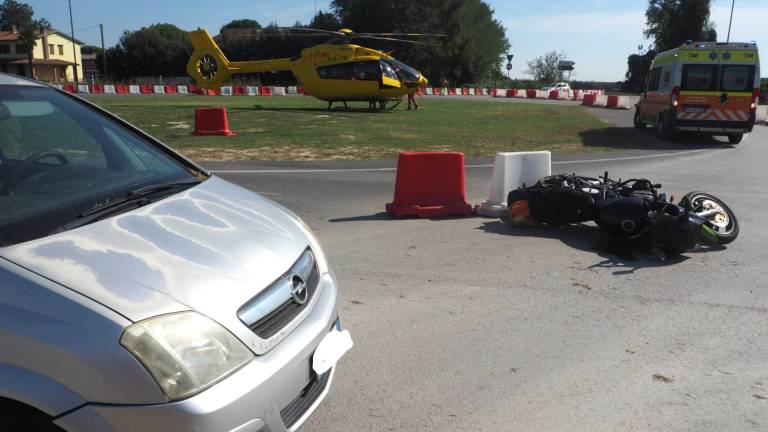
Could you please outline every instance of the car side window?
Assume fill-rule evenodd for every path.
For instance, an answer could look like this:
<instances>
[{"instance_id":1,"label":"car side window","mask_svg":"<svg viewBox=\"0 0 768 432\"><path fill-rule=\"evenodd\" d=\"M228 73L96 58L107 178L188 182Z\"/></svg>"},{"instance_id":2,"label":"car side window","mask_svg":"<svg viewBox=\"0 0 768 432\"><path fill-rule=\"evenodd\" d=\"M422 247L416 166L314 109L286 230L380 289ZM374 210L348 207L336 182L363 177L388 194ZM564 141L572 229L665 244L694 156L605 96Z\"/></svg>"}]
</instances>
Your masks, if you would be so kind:
<instances>
[{"instance_id":1,"label":"car side window","mask_svg":"<svg viewBox=\"0 0 768 432\"><path fill-rule=\"evenodd\" d=\"M658 67L652 69L649 75L647 91L658 91L659 89L660 80L662 68Z\"/></svg>"}]
</instances>

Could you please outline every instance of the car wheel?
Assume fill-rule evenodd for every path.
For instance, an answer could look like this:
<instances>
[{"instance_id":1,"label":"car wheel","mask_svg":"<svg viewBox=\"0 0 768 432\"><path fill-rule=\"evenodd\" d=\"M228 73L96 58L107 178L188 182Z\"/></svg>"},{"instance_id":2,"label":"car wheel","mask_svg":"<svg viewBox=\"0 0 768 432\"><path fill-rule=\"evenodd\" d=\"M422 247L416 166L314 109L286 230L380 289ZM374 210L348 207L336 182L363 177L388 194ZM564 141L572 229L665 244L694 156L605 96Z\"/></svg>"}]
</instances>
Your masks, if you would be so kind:
<instances>
[{"instance_id":1,"label":"car wheel","mask_svg":"<svg viewBox=\"0 0 768 432\"><path fill-rule=\"evenodd\" d=\"M733 145L739 144L742 140L743 138L743 134L734 134L728 136L729 143Z\"/></svg>"},{"instance_id":2,"label":"car wheel","mask_svg":"<svg viewBox=\"0 0 768 432\"><path fill-rule=\"evenodd\" d=\"M642 122L640 115L640 111L638 110L637 109L634 115L634 125L635 129L641 130L646 129L646 125Z\"/></svg>"},{"instance_id":3,"label":"car wheel","mask_svg":"<svg viewBox=\"0 0 768 432\"><path fill-rule=\"evenodd\" d=\"M50 417L44 413L27 405L8 399L0 398L0 431L27 432L66 432L52 423Z\"/></svg>"}]
</instances>

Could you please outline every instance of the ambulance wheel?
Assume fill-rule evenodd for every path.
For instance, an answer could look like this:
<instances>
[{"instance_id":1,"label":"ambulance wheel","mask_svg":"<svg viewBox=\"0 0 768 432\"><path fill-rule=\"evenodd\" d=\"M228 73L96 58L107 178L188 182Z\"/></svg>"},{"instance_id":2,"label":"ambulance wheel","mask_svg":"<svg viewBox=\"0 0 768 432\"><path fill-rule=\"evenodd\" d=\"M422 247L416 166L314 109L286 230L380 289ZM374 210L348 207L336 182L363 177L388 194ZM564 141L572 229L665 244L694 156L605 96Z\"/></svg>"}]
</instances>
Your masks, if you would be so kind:
<instances>
[{"instance_id":1,"label":"ambulance wheel","mask_svg":"<svg viewBox=\"0 0 768 432\"><path fill-rule=\"evenodd\" d=\"M675 132L674 132L670 123L669 118L666 114L663 113L659 115L656 128L658 134L662 139L669 140L674 140L677 136Z\"/></svg>"},{"instance_id":2,"label":"ambulance wheel","mask_svg":"<svg viewBox=\"0 0 768 432\"><path fill-rule=\"evenodd\" d=\"M640 112L636 111L634 115L634 125L635 129L637 129L641 130L646 129L646 124L643 123L640 117Z\"/></svg>"},{"instance_id":3,"label":"ambulance wheel","mask_svg":"<svg viewBox=\"0 0 768 432\"><path fill-rule=\"evenodd\" d=\"M743 138L743 134L734 134L728 136L729 143L733 145L739 144L742 140Z\"/></svg>"}]
</instances>

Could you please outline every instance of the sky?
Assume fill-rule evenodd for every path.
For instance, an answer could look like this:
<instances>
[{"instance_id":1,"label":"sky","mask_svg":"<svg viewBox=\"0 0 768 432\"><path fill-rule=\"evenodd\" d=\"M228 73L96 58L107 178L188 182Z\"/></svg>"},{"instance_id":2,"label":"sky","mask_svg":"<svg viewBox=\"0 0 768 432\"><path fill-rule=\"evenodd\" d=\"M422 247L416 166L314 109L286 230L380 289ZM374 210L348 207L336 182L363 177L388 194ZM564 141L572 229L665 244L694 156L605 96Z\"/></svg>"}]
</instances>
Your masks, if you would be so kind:
<instances>
[{"instance_id":1,"label":"sky","mask_svg":"<svg viewBox=\"0 0 768 432\"><path fill-rule=\"evenodd\" d=\"M512 78L526 78L527 61L552 50L565 52L570 60L576 62L573 80L618 81L625 78L627 56L636 52L639 45L647 46L649 42L643 38L647 2L643 0L525 0L486 0L495 11L495 18L503 24L512 47L509 53L514 54ZM297 21L308 24L317 9L328 11L329 0L282 0L278 1L256 0L130 0L71 0L73 9L75 37L89 44L101 45L98 24L102 23L105 27L106 46L115 45L124 30L134 30L159 22L172 23L183 29L207 28L214 35L223 24L235 19L252 18L263 24L275 22L282 26L291 26ZM736 0L731 40L745 42L754 41L768 49L768 0ZM69 33L70 27L67 0L21 0L33 7L37 17L45 17L59 30ZM714 0L712 14L719 40L725 41L731 5L731 0ZM768 76L768 51L762 57L761 71L763 76Z\"/></svg>"}]
</instances>

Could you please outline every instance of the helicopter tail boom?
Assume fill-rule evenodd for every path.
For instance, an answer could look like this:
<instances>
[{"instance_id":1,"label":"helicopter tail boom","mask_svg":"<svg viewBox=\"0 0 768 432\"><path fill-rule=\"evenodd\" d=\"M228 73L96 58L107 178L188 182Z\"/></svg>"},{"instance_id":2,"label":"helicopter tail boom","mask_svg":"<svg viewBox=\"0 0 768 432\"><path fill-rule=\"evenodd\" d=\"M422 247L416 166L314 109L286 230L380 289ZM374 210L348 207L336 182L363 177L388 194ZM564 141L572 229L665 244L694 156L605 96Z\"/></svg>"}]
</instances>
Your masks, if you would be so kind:
<instances>
[{"instance_id":1,"label":"helicopter tail boom","mask_svg":"<svg viewBox=\"0 0 768 432\"><path fill-rule=\"evenodd\" d=\"M243 74L265 72L290 71L291 67L290 59L283 59L256 61L230 62L207 31L203 29L189 32L189 36L194 50L187 65L187 73L196 80L198 87L212 89L220 87L223 82L233 74Z\"/></svg>"}]
</instances>

